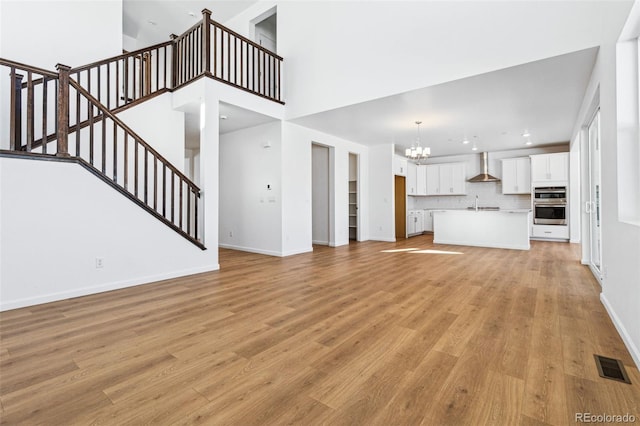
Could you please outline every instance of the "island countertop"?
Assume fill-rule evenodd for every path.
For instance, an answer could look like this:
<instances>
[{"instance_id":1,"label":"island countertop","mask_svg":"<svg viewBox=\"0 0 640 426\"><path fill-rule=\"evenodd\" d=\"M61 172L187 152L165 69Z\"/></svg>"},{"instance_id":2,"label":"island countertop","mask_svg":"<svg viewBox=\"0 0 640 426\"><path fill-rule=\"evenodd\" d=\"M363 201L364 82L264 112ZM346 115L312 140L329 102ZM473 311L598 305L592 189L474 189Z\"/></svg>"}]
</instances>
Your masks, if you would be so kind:
<instances>
[{"instance_id":1,"label":"island countertop","mask_svg":"<svg viewBox=\"0 0 640 426\"><path fill-rule=\"evenodd\" d=\"M531 210L525 209L483 210L467 209L433 209L434 228L434 243L441 244L463 245L484 247L529 250L530 218Z\"/></svg>"}]
</instances>

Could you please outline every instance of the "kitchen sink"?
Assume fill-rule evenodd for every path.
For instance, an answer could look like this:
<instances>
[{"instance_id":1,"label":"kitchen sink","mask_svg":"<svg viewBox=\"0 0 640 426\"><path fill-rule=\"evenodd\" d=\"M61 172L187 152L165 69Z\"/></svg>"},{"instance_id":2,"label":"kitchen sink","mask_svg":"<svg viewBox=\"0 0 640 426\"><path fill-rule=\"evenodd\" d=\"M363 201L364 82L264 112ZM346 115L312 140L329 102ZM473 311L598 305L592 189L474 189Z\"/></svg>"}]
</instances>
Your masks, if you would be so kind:
<instances>
[{"instance_id":1,"label":"kitchen sink","mask_svg":"<svg viewBox=\"0 0 640 426\"><path fill-rule=\"evenodd\" d=\"M478 207L477 210L482 211L498 211L501 209L498 207ZM474 207L467 207L467 210L476 210L476 208Z\"/></svg>"}]
</instances>

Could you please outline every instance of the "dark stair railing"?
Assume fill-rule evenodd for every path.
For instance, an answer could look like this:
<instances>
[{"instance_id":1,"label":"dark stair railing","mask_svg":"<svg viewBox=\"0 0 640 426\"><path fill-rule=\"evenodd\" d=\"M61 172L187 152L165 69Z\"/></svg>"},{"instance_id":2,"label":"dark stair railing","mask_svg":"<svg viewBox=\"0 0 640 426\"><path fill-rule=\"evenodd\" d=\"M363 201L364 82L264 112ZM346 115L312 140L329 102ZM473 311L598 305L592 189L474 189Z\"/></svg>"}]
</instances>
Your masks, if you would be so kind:
<instances>
[{"instance_id":1,"label":"dark stair railing","mask_svg":"<svg viewBox=\"0 0 640 426\"><path fill-rule=\"evenodd\" d=\"M283 105L281 93L281 71L283 58L211 19L211 11L203 9L203 19L180 36L172 35L169 41L75 68L57 65L58 73L0 58L0 72L8 68L10 81L9 102L9 150L3 150L0 154L17 153L40 158L48 156L73 159L113 186L195 244L204 249L199 237L198 220L198 204L200 189L117 117L118 112L168 91L173 91L202 77L208 77Z\"/></svg>"},{"instance_id":2,"label":"dark stair railing","mask_svg":"<svg viewBox=\"0 0 640 426\"><path fill-rule=\"evenodd\" d=\"M11 83L10 90L9 133L10 149L0 153L10 155L32 156L39 159L43 156L52 158L71 159L79 163L197 246L204 249L200 236L198 207L201 191L195 184L124 123L119 118L78 83L70 78L70 67L58 65L58 74L12 61L0 59L0 73L8 68ZM51 133L54 139L35 147L36 138Z\"/></svg>"}]
</instances>

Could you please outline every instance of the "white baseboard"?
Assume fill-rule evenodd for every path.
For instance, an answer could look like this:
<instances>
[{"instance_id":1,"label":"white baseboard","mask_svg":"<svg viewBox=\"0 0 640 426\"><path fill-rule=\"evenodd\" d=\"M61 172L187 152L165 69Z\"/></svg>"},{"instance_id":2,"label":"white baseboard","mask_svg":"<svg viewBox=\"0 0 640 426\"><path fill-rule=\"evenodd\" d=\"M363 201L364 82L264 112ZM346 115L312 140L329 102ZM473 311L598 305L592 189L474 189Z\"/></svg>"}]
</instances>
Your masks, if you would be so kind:
<instances>
[{"instance_id":1,"label":"white baseboard","mask_svg":"<svg viewBox=\"0 0 640 426\"><path fill-rule=\"evenodd\" d=\"M320 240L312 240L312 244L319 245L330 245L329 242L330 241Z\"/></svg>"},{"instance_id":2,"label":"white baseboard","mask_svg":"<svg viewBox=\"0 0 640 426\"><path fill-rule=\"evenodd\" d=\"M602 303L607 311L612 321L623 341L625 345L629 351L636 365L636 367L640 368L640 352L637 347L632 340L624 326L608 301L604 293L601 293L600 299Z\"/></svg>"},{"instance_id":3,"label":"white baseboard","mask_svg":"<svg viewBox=\"0 0 640 426\"><path fill-rule=\"evenodd\" d=\"M297 249L288 251L281 254L281 257L283 257L300 254L312 252L313 251L313 247L311 245L310 247Z\"/></svg>"},{"instance_id":4,"label":"white baseboard","mask_svg":"<svg viewBox=\"0 0 640 426\"><path fill-rule=\"evenodd\" d=\"M211 271L219 270L219 264L194 268L161 274L114 282L102 284L96 286L86 287L71 290L15 300L11 301L4 301L0 302L0 311L4 311L47 303L84 296L126 288L155 282L170 279Z\"/></svg>"},{"instance_id":5,"label":"white baseboard","mask_svg":"<svg viewBox=\"0 0 640 426\"><path fill-rule=\"evenodd\" d=\"M372 237L368 240L374 241L389 242L396 242L396 239L394 238L376 237Z\"/></svg>"},{"instance_id":6,"label":"white baseboard","mask_svg":"<svg viewBox=\"0 0 640 426\"><path fill-rule=\"evenodd\" d=\"M281 257L282 253L278 251L260 249L256 248L240 246L237 245L225 244L220 243L218 246L221 248L229 249L260 254Z\"/></svg>"},{"instance_id":7,"label":"white baseboard","mask_svg":"<svg viewBox=\"0 0 640 426\"><path fill-rule=\"evenodd\" d=\"M314 251L312 246L309 247L282 252L270 250L266 250L249 247L239 246L227 244L219 244L218 246L221 248L229 249L247 252L253 253L273 256L280 257L284 257L299 254L305 253Z\"/></svg>"}]
</instances>

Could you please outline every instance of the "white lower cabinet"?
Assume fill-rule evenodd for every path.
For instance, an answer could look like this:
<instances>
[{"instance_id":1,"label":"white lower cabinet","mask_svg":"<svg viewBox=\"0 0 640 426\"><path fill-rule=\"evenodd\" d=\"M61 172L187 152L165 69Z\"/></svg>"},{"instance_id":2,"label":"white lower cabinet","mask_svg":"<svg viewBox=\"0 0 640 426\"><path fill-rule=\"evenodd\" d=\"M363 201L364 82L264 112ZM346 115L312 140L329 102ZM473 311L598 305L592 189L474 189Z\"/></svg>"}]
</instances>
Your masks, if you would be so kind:
<instances>
[{"instance_id":1,"label":"white lower cabinet","mask_svg":"<svg viewBox=\"0 0 640 426\"><path fill-rule=\"evenodd\" d=\"M409 236L421 234L424 232L424 224L423 220L424 218L424 214L423 210L414 210L409 212L407 218L407 235Z\"/></svg>"},{"instance_id":2,"label":"white lower cabinet","mask_svg":"<svg viewBox=\"0 0 640 426\"><path fill-rule=\"evenodd\" d=\"M538 225L534 224L532 227L531 237L536 238L563 239L569 239L569 230L567 225Z\"/></svg>"}]
</instances>

